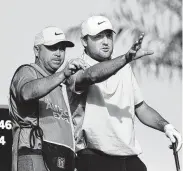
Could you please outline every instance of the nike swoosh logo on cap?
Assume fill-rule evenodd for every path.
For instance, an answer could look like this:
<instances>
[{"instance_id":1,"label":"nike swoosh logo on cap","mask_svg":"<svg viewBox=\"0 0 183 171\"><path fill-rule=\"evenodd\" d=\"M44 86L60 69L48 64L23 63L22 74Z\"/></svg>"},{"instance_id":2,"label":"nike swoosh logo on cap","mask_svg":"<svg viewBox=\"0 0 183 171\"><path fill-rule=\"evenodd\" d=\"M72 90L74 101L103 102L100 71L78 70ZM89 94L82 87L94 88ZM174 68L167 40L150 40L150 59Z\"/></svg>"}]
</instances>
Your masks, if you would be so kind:
<instances>
[{"instance_id":1,"label":"nike swoosh logo on cap","mask_svg":"<svg viewBox=\"0 0 183 171\"><path fill-rule=\"evenodd\" d=\"M99 25L103 23L107 21L101 21L103 22L98 22L98 26Z\"/></svg>"},{"instance_id":2,"label":"nike swoosh logo on cap","mask_svg":"<svg viewBox=\"0 0 183 171\"><path fill-rule=\"evenodd\" d=\"M60 35L64 33L56 33L55 31L55 35Z\"/></svg>"}]
</instances>

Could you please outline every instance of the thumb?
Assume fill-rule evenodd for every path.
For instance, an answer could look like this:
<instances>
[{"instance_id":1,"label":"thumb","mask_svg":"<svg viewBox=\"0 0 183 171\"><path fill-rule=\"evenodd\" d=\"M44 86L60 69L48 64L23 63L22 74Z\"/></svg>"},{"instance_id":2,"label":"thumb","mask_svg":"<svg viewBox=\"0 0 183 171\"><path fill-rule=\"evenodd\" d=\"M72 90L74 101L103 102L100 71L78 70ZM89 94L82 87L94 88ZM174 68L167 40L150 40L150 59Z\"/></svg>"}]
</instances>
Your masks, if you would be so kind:
<instances>
[{"instance_id":1,"label":"thumb","mask_svg":"<svg viewBox=\"0 0 183 171\"><path fill-rule=\"evenodd\" d=\"M177 146L176 151L179 151L182 145L181 139L181 135L177 132L174 133L175 140L176 138Z\"/></svg>"},{"instance_id":2,"label":"thumb","mask_svg":"<svg viewBox=\"0 0 183 171\"><path fill-rule=\"evenodd\" d=\"M154 52L150 50L142 50L141 52L141 56L151 55L155 53Z\"/></svg>"},{"instance_id":3,"label":"thumb","mask_svg":"<svg viewBox=\"0 0 183 171\"><path fill-rule=\"evenodd\" d=\"M173 134L168 134L167 136L173 144L174 143L176 142L175 136L174 138Z\"/></svg>"},{"instance_id":4,"label":"thumb","mask_svg":"<svg viewBox=\"0 0 183 171\"><path fill-rule=\"evenodd\" d=\"M66 61L65 63L65 67L67 67L69 63L69 61Z\"/></svg>"},{"instance_id":5,"label":"thumb","mask_svg":"<svg viewBox=\"0 0 183 171\"><path fill-rule=\"evenodd\" d=\"M155 52L148 50L149 51L145 50L139 49L141 50L137 51L136 56L135 55L134 60L148 55L151 55Z\"/></svg>"},{"instance_id":6,"label":"thumb","mask_svg":"<svg viewBox=\"0 0 183 171\"><path fill-rule=\"evenodd\" d=\"M147 51L146 50L145 55L151 55L155 53L151 50Z\"/></svg>"}]
</instances>

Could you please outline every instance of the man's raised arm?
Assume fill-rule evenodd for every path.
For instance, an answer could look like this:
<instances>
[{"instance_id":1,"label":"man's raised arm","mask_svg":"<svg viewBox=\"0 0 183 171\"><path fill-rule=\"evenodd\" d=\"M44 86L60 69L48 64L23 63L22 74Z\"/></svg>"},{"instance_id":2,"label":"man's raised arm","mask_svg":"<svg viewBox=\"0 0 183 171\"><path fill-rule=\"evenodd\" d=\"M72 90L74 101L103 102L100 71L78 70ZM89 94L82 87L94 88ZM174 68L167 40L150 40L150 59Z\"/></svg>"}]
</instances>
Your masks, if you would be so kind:
<instances>
[{"instance_id":1,"label":"man's raised arm","mask_svg":"<svg viewBox=\"0 0 183 171\"><path fill-rule=\"evenodd\" d=\"M151 55L154 53L151 51L147 51L140 49L141 47L141 45L144 35L143 33L139 38L138 41L135 42L130 50L124 55L122 55L113 59L101 62L90 67L82 72L80 70L79 73L77 75L75 83L75 90L77 91L81 91L85 89L89 86L95 83L101 82L105 80L114 74L122 68L128 63L132 61L147 55Z\"/></svg>"}]
</instances>

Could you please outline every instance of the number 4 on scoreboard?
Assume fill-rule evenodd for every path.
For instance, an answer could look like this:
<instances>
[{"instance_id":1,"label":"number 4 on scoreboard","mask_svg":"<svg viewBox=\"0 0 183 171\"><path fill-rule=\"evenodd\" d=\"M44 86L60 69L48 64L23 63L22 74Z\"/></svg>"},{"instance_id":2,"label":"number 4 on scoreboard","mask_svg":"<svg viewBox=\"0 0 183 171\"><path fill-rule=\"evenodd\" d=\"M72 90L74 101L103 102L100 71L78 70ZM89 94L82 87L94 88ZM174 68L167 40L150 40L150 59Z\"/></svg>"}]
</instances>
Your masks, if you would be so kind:
<instances>
[{"instance_id":1,"label":"number 4 on scoreboard","mask_svg":"<svg viewBox=\"0 0 183 171\"><path fill-rule=\"evenodd\" d=\"M5 137L6 136L1 136L0 139L0 144L5 145L6 144Z\"/></svg>"}]
</instances>

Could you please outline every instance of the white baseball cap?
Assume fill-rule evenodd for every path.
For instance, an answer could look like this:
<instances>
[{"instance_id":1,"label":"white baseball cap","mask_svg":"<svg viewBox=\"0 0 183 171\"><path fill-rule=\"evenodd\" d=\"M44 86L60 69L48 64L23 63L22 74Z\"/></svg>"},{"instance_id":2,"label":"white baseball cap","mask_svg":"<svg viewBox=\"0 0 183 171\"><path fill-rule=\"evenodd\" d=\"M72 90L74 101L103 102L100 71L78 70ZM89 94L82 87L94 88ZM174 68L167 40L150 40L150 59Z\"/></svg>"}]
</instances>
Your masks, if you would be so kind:
<instances>
[{"instance_id":1,"label":"white baseball cap","mask_svg":"<svg viewBox=\"0 0 183 171\"><path fill-rule=\"evenodd\" d=\"M96 35L101 32L105 30L112 30L115 34L115 31L114 31L111 23L108 18L107 18L103 16L92 16L82 23L81 28L81 37L83 37L87 35Z\"/></svg>"},{"instance_id":2,"label":"white baseball cap","mask_svg":"<svg viewBox=\"0 0 183 171\"><path fill-rule=\"evenodd\" d=\"M44 28L41 32L36 35L35 38L34 44L35 46L38 45L45 45L50 46L60 42L64 42L67 47L73 47L74 45L74 43L70 41L66 40L66 38L64 32L60 29L59 28L50 26L51 27L48 27Z\"/></svg>"}]
</instances>

